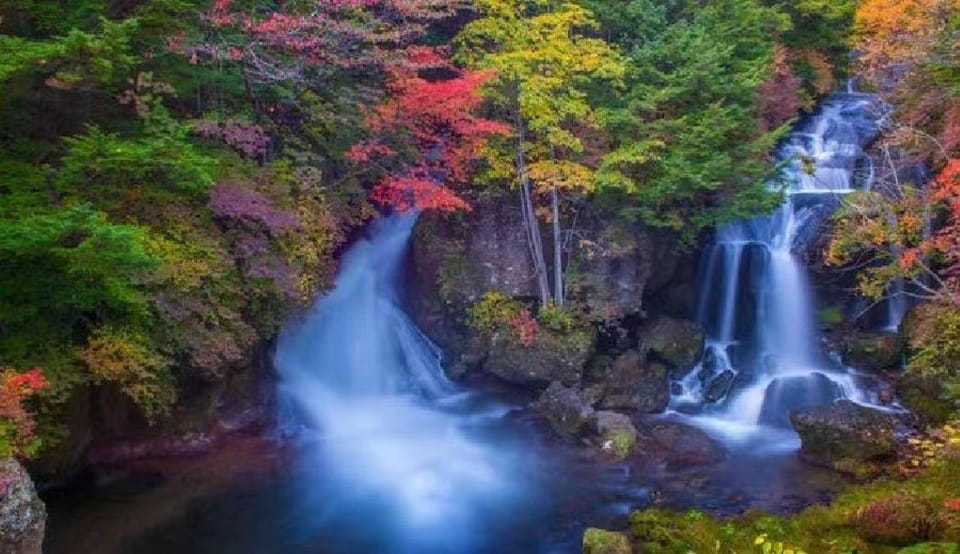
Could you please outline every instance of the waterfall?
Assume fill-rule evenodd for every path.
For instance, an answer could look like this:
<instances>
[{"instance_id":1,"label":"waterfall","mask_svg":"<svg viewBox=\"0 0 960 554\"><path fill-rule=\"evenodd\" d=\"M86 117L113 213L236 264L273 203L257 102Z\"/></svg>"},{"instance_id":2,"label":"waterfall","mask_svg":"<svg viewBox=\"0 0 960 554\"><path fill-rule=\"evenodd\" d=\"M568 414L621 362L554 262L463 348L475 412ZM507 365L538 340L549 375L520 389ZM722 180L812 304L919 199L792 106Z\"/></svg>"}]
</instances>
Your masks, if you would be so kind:
<instances>
[{"instance_id":1,"label":"waterfall","mask_svg":"<svg viewBox=\"0 0 960 554\"><path fill-rule=\"evenodd\" d=\"M315 482L304 483L302 496L313 499L318 526L339 537L356 534L331 552L377 551L404 552L471 552L479 549L492 523L478 518L507 513L506 505L523 507L521 486L514 479L522 479L522 465L511 448L477 436L473 424L479 418L500 418L505 412L501 405L482 407L472 396L462 393L444 376L439 349L429 341L400 308L396 289L415 214L392 216L376 223L370 238L359 242L344 256L335 289L317 303L304 321L289 326L281 335L275 360L280 376L279 400L286 425L301 429L300 435L309 438L304 463L315 467Z\"/></svg>"},{"instance_id":2,"label":"waterfall","mask_svg":"<svg viewBox=\"0 0 960 554\"><path fill-rule=\"evenodd\" d=\"M867 398L847 371L823 354L816 331L813 292L798 254L805 248L822 222L836 208L838 196L869 184L869 166L863 167L865 145L876 136L878 126L871 96L850 91L833 95L785 139L778 152L786 183L785 201L774 213L731 224L718 230L714 246L708 251L698 313L708 336L704 361L681 381L682 392L674 397L672 404L677 411L690 414L693 421L731 439L750 437L759 430L789 429L788 411L808 406L830 403L841 396L865 402Z\"/></svg>"}]
</instances>

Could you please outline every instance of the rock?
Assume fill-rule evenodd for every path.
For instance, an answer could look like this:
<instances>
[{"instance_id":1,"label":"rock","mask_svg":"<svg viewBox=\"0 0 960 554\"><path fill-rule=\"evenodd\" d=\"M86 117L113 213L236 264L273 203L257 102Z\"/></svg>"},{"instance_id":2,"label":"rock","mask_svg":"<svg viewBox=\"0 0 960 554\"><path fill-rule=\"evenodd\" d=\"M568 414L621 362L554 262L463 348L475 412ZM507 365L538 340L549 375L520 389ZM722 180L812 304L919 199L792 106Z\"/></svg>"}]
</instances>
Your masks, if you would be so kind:
<instances>
[{"instance_id":1,"label":"rock","mask_svg":"<svg viewBox=\"0 0 960 554\"><path fill-rule=\"evenodd\" d=\"M943 383L939 380L930 376L924 376L912 371L907 371L898 377L896 384L896 395L901 401L905 407L925 425L936 426L942 425L954 417L956 407L948 398L943 389Z\"/></svg>"},{"instance_id":2,"label":"rock","mask_svg":"<svg viewBox=\"0 0 960 554\"><path fill-rule=\"evenodd\" d=\"M623 533L607 531L595 528L589 528L584 532L582 549L584 554L632 554L633 550L628 537Z\"/></svg>"},{"instance_id":3,"label":"rock","mask_svg":"<svg viewBox=\"0 0 960 554\"><path fill-rule=\"evenodd\" d=\"M586 364L594 351L595 333L592 329L578 329L563 333L553 331L541 327L537 332L534 342L531 346L525 346L508 333L497 333L489 340L487 356L482 366L483 370L513 384L532 384L558 381L568 385L576 384L580 381Z\"/></svg>"},{"instance_id":4,"label":"rock","mask_svg":"<svg viewBox=\"0 0 960 554\"><path fill-rule=\"evenodd\" d=\"M597 434L600 438L602 448L604 452L609 453L614 460L618 461L622 460L629 454L636 442L638 434L629 417L623 414L609 411L597 411L594 417Z\"/></svg>"},{"instance_id":5,"label":"rock","mask_svg":"<svg viewBox=\"0 0 960 554\"><path fill-rule=\"evenodd\" d=\"M723 446L704 432L694 427L675 422L659 422L647 427L638 428L637 449L642 451L652 459L664 464L671 471L713 464L723 460L726 454Z\"/></svg>"},{"instance_id":6,"label":"rock","mask_svg":"<svg viewBox=\"0 0 960 554\"><path fill-rule=\"evenodd\" d=\"M542 414L559 434L571 436L580 436L591 430L591 423L595 424L594 415L594 410L581 391L574 387L566 387L558 382L552 382L533 405L533 408Z\"/></svg>"},{"instance_id":7,"label":"rock","mask_svg":"<svg viewBox=\"0 0 960 554\"><path fill-rule=\"evenodd\" d=\"M864 407L844 399L831 405L808 408L790 414L790 422L801 437L801 457L807 462L862 477L879 470L881 465L896 458L896 445L892 418L884 413Z\"/></svg>"},{"instance_id":8,"label":"rock","mask_svg":"<svg viewBox=\"0 0 960 554\"><path fill-rule=\"evenodd\" d=\"M15 459L8 459L0 463L0 491L3 495L0 499L0 552L7 554L41 554L46 518L46 509L39 497L32 481L24 468Z\"/></svg>"},{"instance_id":9,"label":"rock","mask_svg":"<svg viewBox=\"0 0 960 554\"><path fill-rule=\"evenodd\" d=\"M734 382L736 375L732 370L725 370L707 383L704 394L704 399L709 402L717 402L725 398L729 392Z\"/></svg>"},{"instance_id":10,"label":"rock","mask_svg":"<svg viewBox=\"0 0 960 554\"><path fill-rule=\"evenodd\" d=\"M851 523L860 537L872 543L890 545L905 546L939 538L945 526L945 522L938 506L930 500L909 494L898 493L889 497L874 501L858 509L851 519Z\"/></svg>"},{"instance_id":11,"label":"rock","mask_svg":"<svg viewBox=\"0 0 960 554\"><path fill-rule=\"evenodd\" d=\"M878 392L878 400L881 405L887 406L893 404L895 398L894 389L888 386L882 386Z\"/></svg>"},{"instance_id":12,"label":"rock","mask_svg":"<svg viewBox=\"0 0 960 554\"><path fill-rule=\"evenodd\" d=\"M787 428L791 427L790 413L810 407L831 405L842 396L842 388L822 373L816 372L807 376L785 377L774 379L765 390L759 420L761 424Z\"/></svg>"},{"instance_id":13,"label":"rock","mask_svg":"<svg viewBox=\"0 0 960 554\"><path fill-rule=\"evenodd\" d=\"M639 348L640 352L664 362L671 369L671 378L678 379L687 374L702 357L705 343L705 337L702 328L694 322L665 316L659 316L645 323L639 330Z\"/></svg>"},{"instance_id":14,"label":"rock","mask_svg":"<svg viewBox=\"0 0 960 554\"><path fill-rule=\"evenodd\" d=\"M638 351L630 350L618 357L611 365L603 381L605 394L599 405L605 409L620 409L646 413L659 413L666 409L670 396L670 384L665 365L654 362L646 363Z\"/></svg>"},{"instance_id":15,"label":"rock","mask_svg":"<svg viewBox=\"0 0 960 554\"><path fill-rule=\"evenodd\" d=\"M903 359L905 343L900 335L893 333L850 332L843 335L839 340L839 348L843 363L848 366L863 371L871 371L875 372L899 367Z\"/></svg>"}]
</instances>

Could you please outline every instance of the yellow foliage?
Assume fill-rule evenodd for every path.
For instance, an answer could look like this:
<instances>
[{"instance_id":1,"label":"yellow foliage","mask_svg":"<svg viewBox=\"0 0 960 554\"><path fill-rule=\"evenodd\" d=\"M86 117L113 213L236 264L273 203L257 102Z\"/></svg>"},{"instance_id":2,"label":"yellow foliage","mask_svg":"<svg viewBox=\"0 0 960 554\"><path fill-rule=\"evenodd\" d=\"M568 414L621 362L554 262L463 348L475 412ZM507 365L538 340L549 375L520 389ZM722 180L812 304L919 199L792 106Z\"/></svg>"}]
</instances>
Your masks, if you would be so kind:
<instances>
[{"instance_id":1,"label":"yellow foliage","mask_svg":"<svg viewBox=\"0 0 960 554\"><path fill-rule=\"evenodd\" d=\"M114 383L142 409L147 417L151 421L168 410L175 400L175 391L169 371L171 361L160 354L150 349L148 339L133 332L111 329L99 329L89 341L87 345L77 351L78 358L85 364L97 383Z\"/></svg>"}]
</instances>

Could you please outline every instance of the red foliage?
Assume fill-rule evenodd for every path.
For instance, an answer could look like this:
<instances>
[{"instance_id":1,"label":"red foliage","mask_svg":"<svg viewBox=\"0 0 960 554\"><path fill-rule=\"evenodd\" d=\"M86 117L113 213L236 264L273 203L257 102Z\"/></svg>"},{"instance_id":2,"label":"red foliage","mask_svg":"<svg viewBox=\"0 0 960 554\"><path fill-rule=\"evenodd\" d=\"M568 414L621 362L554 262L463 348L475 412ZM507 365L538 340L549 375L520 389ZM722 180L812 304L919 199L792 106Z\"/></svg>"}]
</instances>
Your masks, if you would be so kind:
<instances>
[{"instance_id":1,"label":"red foliage","mask_svg":"<svg viewBox=\"0 0 960 554\"><path fill-rule=\"evenodd\" d=\"M792 118L798 115L801 108L800 93L802 81L795 73L789 63L787 48L778 45L775 51L772 74L760 86L758 90L759 102L759 112L762 128L766 130L774 129L782 125Z\"/></svg>"},{"instance_id":2,"label":"red foliage","mask_svg":"<svg viewBox=\"0 0 960 554\"><path fill-rule=\"evenodd\" d=\"M283 3L265 15L258 15L235 5L234 0L216 0L204 19L225 39L225 43L196 45L186 51L194 60L209 57L242 62L248 74L265 82L303 78L305 68L331 67L350 68L378 66L382 67L431 66L444 61L435 48L415 45L414 41L423 35L430 23L452 15L466 4L461 0L319 0L307 9L300 3Z\"/></svg>"},{"instance_id":3,"label":"red foliage","mask_svg":"<svg viewBox=\"0 0 960 554\"><path fill-rule=\"evenodd\" d=\"M524 308L509 317L507 324L514 330L521 345L527 348L532 347L535 341L538 324L536 319L528 308Z\"/></svg>"},{"instance_id":4,"label":"red foliage","mask_svg":"<svg viewBox=\"0 0 960 554\"><path fill-rule=\"evenodd\" d=\"M40 369L34 369L21 373L11 368L0 368L0 421L5 422L0 428L0 444L4 449L3 455L11 455L19 457L27 457L31 454L37 441L34 436L35 424L33 416L23 407L23 401L27 398L46 388L48 383Z\"/></svg>"},{"instance_id":5,"label":"red foliage","mask_svg":"<svg viewBox=\"0 0 960 554\"><path fill-rule=\"evenodd\" d=\"M371 164L385 174L378 182L371 196L376 202L402 210L419 209L455 210L468 208L467 204L447 187L467 183L474 162L480 157L483 144L489 136L509 132L505 125L473 115L482 101L478 88L490 78L490 74L464 72L451 79L439 81L428 81L418 76L396 71L390 86L391 97L368 113L366 126L371 138L354 146L347 156L354 162Z\"/></svg>"}]
</instances>

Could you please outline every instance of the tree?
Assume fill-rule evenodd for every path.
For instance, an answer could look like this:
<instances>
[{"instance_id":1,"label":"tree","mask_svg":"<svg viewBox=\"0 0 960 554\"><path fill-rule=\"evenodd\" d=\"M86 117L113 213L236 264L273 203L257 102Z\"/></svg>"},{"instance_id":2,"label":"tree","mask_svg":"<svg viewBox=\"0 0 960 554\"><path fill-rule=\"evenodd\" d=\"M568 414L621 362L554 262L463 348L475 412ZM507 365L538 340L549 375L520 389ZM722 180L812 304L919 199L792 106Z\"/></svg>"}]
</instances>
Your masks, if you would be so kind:
<instances>
[{"instance_id":1,"label":"tree","mask_svg":"<svg viewBox=\"0 0 960 554\"><path fill-rule=\"evenodd\" d=\"M433 81L427 80L416 74L397 73L389 86L390 96L367 114L366 125L369 137L351 150L349 156L356 164L364 164L379 178L371 197L378 203L402 210L415 209L457 210L470 208L450 187L467 184L474 162L480 157L484 143L489 136L506 134L510 131L506 125L476 116L475 112L483 101L478 89L492 77L489 73L474 73L452 69L454 77Z\"/></svg>"},{"instance_id":2,"label":"tree","mask_svg":"<svg viewBox=\"0 0 960 554\"><path fill-rule=\"evenodd\" d=\"M561 306L565 299L563 276L563 240L561 226L561 192L590 193L594 187L593 173L584 156L583 130L599 127L595 107L590 100L590 88L602 81L615 85L623 78L624 67L620 56L606 41L589 36L600 28L591 11L572 3L552 0L482 0L474 4L480 17L469 23L456 38L458 58L474 69L495 71L494 76L484 88L485 94L513 125L513 135L487 151L492 177L506 179L519 184L522 217L535 270L541 304L548 305L552 300ZM550 194L553 246L554 289L551 293L536 206L535 192Z\"/></svg>"},{"instance_id":3,"label":"tree","mask_svg":"<svg viewBox=\"0 0 960 554\"><path fill-rule=\"evenodd\" d=\"M770 77L775 53L774 37L788 27L780 13L753 0L723 0L713 2L664 27L663 31L628 53L628 92L603 113L604 124L613 139L613 150L604 157L598 176L601 191L616 198L627 216L641 219L645 224L677 230L687 242L692 241L703 229L770 210L778 204L778 195L767 192L767 182L775 173L769 155L785 128L763 131L758 123L758 88Z\"/></svg>"}]
</instances>

